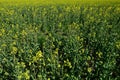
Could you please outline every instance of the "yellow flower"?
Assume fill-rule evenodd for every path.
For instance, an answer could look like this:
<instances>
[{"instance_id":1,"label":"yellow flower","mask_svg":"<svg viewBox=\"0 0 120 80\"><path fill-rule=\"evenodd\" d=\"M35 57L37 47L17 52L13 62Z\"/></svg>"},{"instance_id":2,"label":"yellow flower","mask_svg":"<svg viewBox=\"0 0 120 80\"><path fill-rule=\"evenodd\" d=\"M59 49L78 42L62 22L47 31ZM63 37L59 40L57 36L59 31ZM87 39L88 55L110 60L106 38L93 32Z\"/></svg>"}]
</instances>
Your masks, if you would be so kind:
<instances>
[{"instance_id":1,"label":"yellow flower","mask_svg":"<svg viewBox=\"0 0 120 80\"><path fill-rule=\"evenodd\" d=\"M20 49L20 53L24 53L24 50L22 49Z\"/></svg>"},{"instance_id":2,"label":"yellow flower","mask_svg":"<svg viewBox=\"0 0 120 80\"><path fill-rule=\"evenodd\" d=\"M37 60L37 59L34 55L33 57L33 61L31 62L36 62Z\"/></svg>"},{"instance_id":3,"label":"yellow flower","mask_svg":"<svg viewBox=\"0 0 120 80\"><path fill-rule=\"evenodd\" d=\"M58 26L60 29L62 25L61 21L58 25Z\"/></svg>"},{"instance_id":4,"label":"yellow flower","mask_svg":"<svg viewBox=\"0 0 120 80\"><path fill-rule=\"evenodd\" d=\"M55 48L55 44L54 46L53 42L51 46L54 48Z\"/></svg>"},{"instance_id":5,"label":"yellow flower","mask_svg":"<svg viewBox=\"0 0 120 80\"><path fill-rule=\"evenodd\" d=\"M68 60L64 61L64 65L70 68L72 68L71 62L67 59Z\"/></svg>"},{"instance_id":6,"label":"yellow flower","mask_svg":"<svg viewBox=\"0 0 120 80\"><path fill-rule=\"evenodd\" d=\"M42 79L42 75L38 75L40 74L37 75L39 79Z\"/></svg>"},{"instance_id":7,"label":"yellow flower","mask_svg":"<svg viewBox=\"0 0 120 80\"><path fill-rule=\"evenodd\" d=\"M13 37L13 38L18 39L18 35L16 33Z\"/></svg>"},{"instance_id":8,"label":"yellow flower","mask_svg":"<svg viewBox=\"0 0 120 80\"><path fill-rule=\"evenodd\" d=\"M24 30L20 33L24 36L28 35L26 34L28 33Z\"/></svg>"},{"instance_id":9,"label":"yellow flower","mask_svg":"<svg viewBox=\"0 0 120 80\"><path fill-rule=\"evenodd\" d=\"M21 80L22 79L22 75L19 75L17 76L18 80Z\"/></svg>"},{"instance_id":10,"label":"yellow flower","mask_svg":"<svg viewBox=\"0 0 120 80\"><path fill-rule=\"evenodd\" d=\"M100 59L103 54L102 52L96 52L96 53L99 57Z\"/></svg>"},{"instance_id":11,"label":"yellow flower","mask_svg":"<svg viewBox=\"0 0 120 80\"><path fill-rule=\"evenodd\" d=\"M17 47L12 47L12 52L10 53L15 54L16 54L18 50Z\"/></svg>"},{"instance_id":12,"label":"yellow flower","mask_svg":"<svg viewBox=\"0 0 120 80\"><path fill-rule=\"evenodd\" d=\"M56 48L54 52L55 55L58 55L58 50L60 49Z\"/></svg>"},{"instance_id":13,"label":"yellow flower","mask_svg":"<svg viewBox=\"0 0 120 80\"><path fill-rule=\"evenodd\" d=\"M58 64L58 68L62 67L60 66L62 65Z\"/></svg>"},{"instance_id":14,"label":"yellow flower","mask_svg":"<svg viewBox=\"0 0 120 80\"><path fill-rule=\"evenodd\" d=\"M80 40L80 36L76 36L78 41Z\"/></svg>"},{"instance_id":15,"label":"yellow flower","mask_svg":"<svg viewBox=\"0 0 120 80\"><path fill-rule=\"evenodd\" d=\"M103 61L100 61L100 64L103 64Z\"/></svg>"},{"instance_id":16,"label":"yellow flower","mask_svg":"<svg viewBox=\"0 0 120 80\"><path fill-rule=\"evenodd\" d=\"M67 7L66 10L68 13L70 11L70 7Z\"/></svg>"},{"instance_id":17,"label":"yellow flower","mask_svg":"<svg viewBox=\"0 0 120 80\"><path fill-rule=\"evenodd\" d=\"M29 53L32 53L32 50L30 48Z\"/></svg>"},{"instance_id":18,"label":"yellow flower","mask_svg":"<svg viewBox=\"0 0 120 80\"><path fill-rule=\"evenodd\" d=\"M49 77L47 80L51 80Z\"/></svg>"},{"instance_id":19,"label":"yellow flower","mask_svg":"<svg viewBox=\"0 0 120 80\"><path fill-rule=\"evenodd\" d=\"M2 44L1 47L6 47L7 45L6 44Z\"/></svg>"},{"instance_id":20,"label":"yellow flower","mask_svg":"<svg viewBox=\"0 0 120 80\"><path fill-rule=\"evenodd\" d=\"M5 31L4 28L3 30L2 28L1 31L4 35Z\"/></svg>"},{"instance_id":21,"label":"yellow flower","mask_svg":"<svg viewBox=\"0 0 120 80\"><path fill-rule=\"evenodd\" d=\"M62 43L63 42L59 41L58 44L61 45Z\"/></svg>"},{"instance_id":22,"label":"yellow flower","mask_svg":"<svg viewBox=\"0 0 120 80\"><path fill-rule=\"evenodd\" d=\"M33 56L33 61L31 62L36 62L37 60L41 60L42 56L43 58L43 53L39 50L36 54L36 56Z\"/></svg>"},{"instance_id":23,"label":"yellow flower","mask_svg":"<svg viewBox=\"0 0 120 80\"><path fill-rule=\"evenodd\" d=\"M14 10L10 10L8 13L9 15L13 15L14 14Z\"/></svg>"},{"instance_id":24,"label":"yellow flower","mask_svg":"<svg viewBox=\"0 0 120 80\"><path fill-rule=\"evenodd\" d=\"M2 33L0 33L0 36L2 36Z\"/></svg>"},{"instance_id":25,"label":"yellow flower","mask_svg":"<svg viewBox=\"0 0 120 80\"><path fill-rule=\"evenodd\" d=\"M120 48L120 41L116 42L116 46L119 50Z\"/></svg>"},{"instance_id":26,"label":"yellow flower","mask_svg":"<svg viewBox=\"0 0 120 80\"><path fill-rule=\"evenodd\" d=\"M21 62L21 66L23 67L27 67L26 66L24 62Z\"/></svg>"},{"instance_id":27,"label":"yellow flower","mask_svg":"<svg viewBox=\"0 0 120 80\"><path fill-rule=\"evenodd\" d=\"M43 52L39 51L36 53L36 57L39 58L43 57L42 53Z\"/></svg>"},{"instance_id":28,"label":"yellow flower","mask_svg":"<svg viewBox=\"0 0 120 80\"><path fill-rule=\"evenodd\" d=\"M9 29L8 35L12 33L14 31L10 30Z\"/></svg>"},{"instance_id":29,"label":"yellow flower","mask_svg":"<svg viewBox=\"0 0 120 80\"><path fill-rule=\"evenodd\" d=\"M44 67L46 65L44 61L43 64Z\"/></svg>"},{"instance_id":30,"label":"yellow flower","mask_svg":"<svg viewBox=\"0 0 120 80\"><path fill-rule=\"evenodd\" d=\"M86 65L89 66L88 62L85 62Z\"/></svg>"},{"instance_id":31,"label":"yellow flower","mask_svg":"<svg viewBox=\"0 0 120 80\"><path fill-rule=\"evenodd\" d=\"M90 73L92 72L92 68L90 67L86 70Z\"/></svg>"},{"instance_id":32,"label":"yellow flower","mask_svg":"<svg viewBox=\"0 0 120 80\"><path fill-rule=\"evenodd\" d=\"M13 45L16 45L17 43L15 41L11 44Z\"/></svg>"},{"instance_id":33,"label":"yellow flower","mask_svg":"<svg viewBox=\"0 0 120 80\"><path fill-rule=\"evenodd\" d=\"M67 78L69 76L66 72L65 75Z\"/></svg>"},{"instance_id":34,"label":"yellow flower","mask_svg":"<svg viewBox=\"0 0 120 80\"><path fill-rule=\"evenodd\" d=\"M50 58L46 59L50 62L51 62Z\"/></svg>"},{"instance_id":35,"label":"yellow flower","mask_svg":"<svg viewBox=\"0 0 120 80\"><path fill-rule=\"evenodd\" d=\"M7 72L3 73L6 75L9 75L9 73Z\"/></svg>"},{"instance_id":36,"label":"yellow flower","mask_svg":"<svg viewBox=\"0 0 120 80\"><path fill-rule=\"evenodd\" d=\"M84 47L82 50L81 48L81 50L82 55L85 51Z\"/></svg>"},{"instance_id":37,"label":"yellow flower","mask_svg":"<svg viewBox=\"0 0 120 80\"><path fill-rule=\"evenodd\" d=\"M91 60L91 57L89 56L88 55L87 60Z\"/></svg>"},{"instance_id":38,"label":"yellow flower","mask_svg":"<svg viewBox=\"0 0 120 80\"><path fill-rule=\"evenodd\" d=\"M29 74L29 70L27 70L24 74L23 72L23 77L24 75L25 79L29 80L30 78Z\"/></svg>"},{"instance_id":39,"label":"yellow flower","mask_svg":"<svg viewBox=\"0 0 120 80\"><path fill-rule=\"evenodd\" d=\"M31 62L29 62L29 66L31 66Z\"/></svg>"}]
</instances>

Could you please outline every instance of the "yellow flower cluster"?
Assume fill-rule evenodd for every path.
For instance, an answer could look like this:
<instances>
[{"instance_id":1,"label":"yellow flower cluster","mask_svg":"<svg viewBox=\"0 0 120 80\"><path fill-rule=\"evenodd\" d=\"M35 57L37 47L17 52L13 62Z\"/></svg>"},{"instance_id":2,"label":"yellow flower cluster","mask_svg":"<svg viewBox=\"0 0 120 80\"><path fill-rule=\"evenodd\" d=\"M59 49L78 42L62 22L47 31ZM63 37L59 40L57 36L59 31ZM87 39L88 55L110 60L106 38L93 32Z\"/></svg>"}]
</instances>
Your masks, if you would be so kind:
<instances>
[{"instance_id":1,"label":"yellow flower cluster","mask_svg":"<svg viewBox=\"0 0 120 80\"><path fill-rule=\"evenodd\" d=\"M24 30L22 30L21 34L22 36L26 36L27 34L28 33Z\"/></svg>"},{"instance_id":2,"label":"yellow flower cluster","mask_svg":"<svg viewBox=\"0 0 120 80\"><path fill-rule=\"evenodd\" d=\"M0 30L0 38L4 33L5 35L5 29L3 28L1 29Z\"/></svg>"},{"instance_id":3,"label":"yellow flower cluster","mask_svg":"<svg viewBox=\"0 0 120 80\"><path fill-rule=\"evenodd\" d=\"M11 54L16 54L18 50L18 48L14 46L12 48Z\"/></svg>"},{"instance_id":4,"label":"yellow flower cluster","mask_svg":"<svg viewBox=\"0 0 120 80\"><path fill-rule=\"evenodd\" d=\"M116 42L116 46L119 50L120 48L120 41Z\"/></svg>"},{"instance_id":5,"label":"yellow flower cluster","mask_svg":"<svg viewBox=\"0 0 120 80\"><path fill-rule=\"evenodd\" d=\"M37 62L37 61L42 59L43 58L43 54L40 49L36 54L37 55L33 57L33 62Z\"/></svg>"},{"instance_id":6,"label":"yellow flower cluster","mask_svg":"<svg viewBox=\"0 0 120 80\"><path fill-rule=\"evenodd\" d=\"M96 53L99 57L100 59L102 57L103 53L101 52L96 52Z\"/></svg>"},{"instance_id":7,"label":"yellow flower cluster","mask_svg":"<svg viewBox=\"0 0 120 80\"><path fill-rule=\"evenodd\" d=\"M24 80L22 79L29 80L30 80L30 74L29 76L30 71L28 70L24 71L26 72L20 73L21 74L17 76L17 79L20 80Z\"/></svg>"},{"instance_id":8,"label":"yellow flower cluster","mask_svg":"<svg viewBox=\"0 0 120 80\"><path fill-rule=\"evenodd\" d=\"M90 67L88 67L87 70L90 74L92 72L92 68Z\"/></svg>"},{"instance_id":9,"label":"yellow flower cluster","mask_svg":"<svg viewBox=\"0 0 120 80\"><path fill-rule=\"evenodd\" d=\"M69 59L68 59L64 61L64 66L66 66L70 68L72 68L71 61L70 63Z\"/></svg>"}]
</instances>

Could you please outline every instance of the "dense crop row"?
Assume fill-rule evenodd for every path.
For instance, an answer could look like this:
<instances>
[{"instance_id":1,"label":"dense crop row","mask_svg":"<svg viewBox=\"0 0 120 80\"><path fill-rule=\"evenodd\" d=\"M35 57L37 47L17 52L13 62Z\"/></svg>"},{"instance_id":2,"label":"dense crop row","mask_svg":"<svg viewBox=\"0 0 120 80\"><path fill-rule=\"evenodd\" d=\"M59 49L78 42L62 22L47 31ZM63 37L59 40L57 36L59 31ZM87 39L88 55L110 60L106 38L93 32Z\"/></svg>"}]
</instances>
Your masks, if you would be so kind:
<instances>
[{"instance_id":1,"label":"dense crop row","mask_svg":"<svg viewBox=\"0 0 120 80\"><path fill-rule=\"evenodd\" d=\"M120 78L120 40L120 7L116 6L98 6L94 7L90 6L68 5L61 5L56 6L38 6L16 7L1 7L0 10L0 79L7 80L25 80L29 79L34 80L91 80L119 80Z\"/></svg>"}]
</instances>

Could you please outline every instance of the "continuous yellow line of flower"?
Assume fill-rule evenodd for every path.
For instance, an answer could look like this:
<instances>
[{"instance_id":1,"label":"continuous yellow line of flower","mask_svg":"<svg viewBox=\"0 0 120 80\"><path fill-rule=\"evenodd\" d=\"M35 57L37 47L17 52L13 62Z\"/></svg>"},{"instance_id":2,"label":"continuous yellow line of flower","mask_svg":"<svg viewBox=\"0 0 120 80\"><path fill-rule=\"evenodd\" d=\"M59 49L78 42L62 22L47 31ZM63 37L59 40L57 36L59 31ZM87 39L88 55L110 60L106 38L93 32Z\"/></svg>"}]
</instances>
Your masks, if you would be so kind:
<instances>
[{"instance_id":1,"label":"continuous yellow line of flower","mask_svg":"<svg viewBox=\"0 0 120 80\"><path fill-rule=\"evenodd\" d=\"M9 5L7 6L12 5L16 5L16 6L20 5L18 6L27 5L35 5L33 6L38 5L47 5L52 4L50 5L63 4L81 4L79 5L84 4L93 4L91 5L98 4L105 4L103 5L110 4L114 4L115 3L120 4L120 0L0 0L0 6L3 5Z\"/></svg>"}]
</instances>

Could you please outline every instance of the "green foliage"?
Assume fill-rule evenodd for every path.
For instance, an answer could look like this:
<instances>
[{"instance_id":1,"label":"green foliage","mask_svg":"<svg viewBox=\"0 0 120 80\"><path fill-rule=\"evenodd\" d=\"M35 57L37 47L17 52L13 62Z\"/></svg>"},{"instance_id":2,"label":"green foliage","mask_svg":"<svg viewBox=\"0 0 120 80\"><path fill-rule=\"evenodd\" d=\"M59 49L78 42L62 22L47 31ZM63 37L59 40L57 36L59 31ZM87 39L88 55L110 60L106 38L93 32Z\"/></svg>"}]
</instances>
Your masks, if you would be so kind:
<instances>
[{"instance_id":1,"label":"green foliage","mask_svg":"<svg viewBox=\"0 0 120 80\"><path fill-rule=\"evenodd\" d=\"M120 53L119 55L120 49L120 7L118 6L81 6L77 5L56 5L38 6L40 5L34 6L18 7L12 6L6 7L4 6L0 8L0 79L3 80L41 80L98 80L120 80Z\"/></svg>"}]
</instances>

